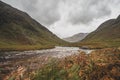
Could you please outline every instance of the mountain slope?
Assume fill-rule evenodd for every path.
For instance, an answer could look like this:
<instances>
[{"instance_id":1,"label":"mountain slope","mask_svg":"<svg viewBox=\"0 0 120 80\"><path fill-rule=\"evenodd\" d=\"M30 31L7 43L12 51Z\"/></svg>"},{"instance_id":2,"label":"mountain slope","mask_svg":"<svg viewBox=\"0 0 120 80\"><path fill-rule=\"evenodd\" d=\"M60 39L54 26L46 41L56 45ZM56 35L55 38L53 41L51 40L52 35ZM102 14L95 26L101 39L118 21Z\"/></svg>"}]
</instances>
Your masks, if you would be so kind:
<instances>
[{"instance_id":1,"label":"mountain slope","mask_svg":"<svg viewBox=\"0 0 120 80\"><path fill-rule=\"evenodd\" d=\"M105 22L98 27L98 29L88 35L81 43L82 44L84 44L89 45L87 44L92 45L100 46L103 47L101 46L106 47L116 47L120 46L120 17L119 15L117 19L112 19Z\"/></svg>"},{"instance_id":2,"label":"mountain slope","mask_svg":"<svg viewBox=\"0 0 120 80\"><path fill-rule=\"evenodd\" d=\"M32 50L32 46L40 48L41 47L51 46L61 44L65 42L63 41L57 37L57 36L52 33L47 29L36 21L30 17L27 13L20 11L15 8L14 8L7 4L0 1L0 49L11 48L9 49L13 48L17 48L19 45L19 49L20 48L27 46L28 49L30 47ZM31 44L31 48L30 46Z\"/></svg>"},{"instance_id":3,"label":"mountain slope","mask_svg":"<svg viewBox=\"0 0 120 80\"><path fill-rule=\"evenodd\" d=\"M76 42L80 41L85 38L88 34L89 33L80 33L76 34L70 37L62 39L69 42Z\"/></svg>"}]
</instances>

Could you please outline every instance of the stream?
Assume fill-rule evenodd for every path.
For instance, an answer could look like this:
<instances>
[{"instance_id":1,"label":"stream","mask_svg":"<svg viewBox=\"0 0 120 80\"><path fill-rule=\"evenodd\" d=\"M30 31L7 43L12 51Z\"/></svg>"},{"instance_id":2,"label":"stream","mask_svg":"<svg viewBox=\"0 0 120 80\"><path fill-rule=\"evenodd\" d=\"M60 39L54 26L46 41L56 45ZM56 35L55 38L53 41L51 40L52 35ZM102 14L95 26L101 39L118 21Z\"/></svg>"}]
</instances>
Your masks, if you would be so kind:
<instances>
[{"instance_id":1,"label":"stream","mask_svg":"<svg viewBox=\"0 0 120 80\"><path fill-rule=\"evenodd\" d=\"M4 79L2 80L8 80L7 77L10 77L10 75L16 75L17 72L15 72L20 70L18 69L28 70L28 69L32 71L37 70L42 67L42 66L48 62L50 57L55 58L62 58L72 55L77 54L81 51L83 51L87 54L88 54L92 51L94 50L82 49L81 49L77 47L64 47L56 46L55 48L51 49L39 50L23 51L18 51L4 52L0 52L0 80L3 78L6 78ZM18 75L20 74L17 74L17 76Z\"/></svg>"},{"instance_id":2,"label":"stream","mask_svg":"<svg viewBox=\"0 0 120 80\"><path fill-rule=\"evenodd\" d=\"M8 61L16 59L26 58L34 56L44 56L42 55L46 56L60 58L68 56L75 54L76 54L80 51L84 51L87 55L88 54L92 51L94 50L82 49L81 49L77 47L62 47L56 46L56 47L52 49L38 50L24 51L20 52L20 51L4 52L0 52L1 56L0 54L0 62L2 62L8 60Z\"/></svg>"}]
</instances>

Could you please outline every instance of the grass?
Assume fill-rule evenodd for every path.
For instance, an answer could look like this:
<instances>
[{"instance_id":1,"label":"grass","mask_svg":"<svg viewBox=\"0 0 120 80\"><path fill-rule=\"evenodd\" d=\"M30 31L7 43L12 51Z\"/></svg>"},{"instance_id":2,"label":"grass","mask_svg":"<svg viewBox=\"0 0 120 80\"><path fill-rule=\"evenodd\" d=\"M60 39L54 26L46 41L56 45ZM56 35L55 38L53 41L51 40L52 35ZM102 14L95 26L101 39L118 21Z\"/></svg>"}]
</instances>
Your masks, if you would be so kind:
<instances>
[{"instance_id":1,"label":"grass","mask_svg":"<svg viewBox=\"0 0 120 80\"><path fill-rule=\"evenodd\" d=\"M9 51L13 51L13 50L17 51L21 50L19 51L30 50L34 50L43 49L54 48L56 46L68 46L69 44L69 43L62 41L58 39L58 41L56 38L55 42L53 39L53 42L50 38L49 42L47 39L45 40L44 41L45 37L44 39L40 38L36 39L40 41L37 41L35 40L36 38L31 41L34 41L30 43L32 44L27 43L23 43L25 42L21 43L19 41L15 40L8 40L10 39L6 40L2 40L4 39L0 40L0 51L6 51L4 50Z\"/></svg>"},{"instance_id":2,"label":"grass","mask_svg":"<svg viewBox=\"0 0 120 80\"><path fill-rule=\"evenodd\" d=\"M96 41L92 40L94 41L82 41L78 43L74 43L70 45L75 46L77 46L82 48L95 49L109 48L113 48L116 47L116 48L120 47L120 41L116 40L111 40L107 41L109 40L105 41L104 40L102 41Z\"/></svg>"},{"instance_id":3,"label":"grass","mask_svg":"<svg viewBox=\"0 0 120 80\"><path fill-rule=\"evenodd\" d=\"M12 77L7 80L15 80L15 77L13 75Z\"/></svg>"},{"instance_id":4,"label":"grass","mask_svg":"<svg viewBox=\"0 0 120 80\"><path fill-rule=\"evenodd\" d=\"M97 50L88 55L83 53L83 52L77 55L73 55L65 58L65 59L58 60L58 59L51 60L51 62L45 65L43 68L36 72L36 74L30 79L33 80L119 80L119 73L120 67L119 69L120 63L119 65L120 57L120 50L118 49L112 48L109 48L105 49Z\"/></svg>"},{"instance_id":5,"label":"grass","mask_svg":"<svg viewBox=\"0 0 120 80\"><path fill-rule=\"evenodd\" d=\"M6 46L7 45L3 46L0 46L0 51L21 51L32 50L36 50L47 49L54 48L54 46L46 45L45 46L39 45L10 45Z\"/></svg>"}]
</instances>

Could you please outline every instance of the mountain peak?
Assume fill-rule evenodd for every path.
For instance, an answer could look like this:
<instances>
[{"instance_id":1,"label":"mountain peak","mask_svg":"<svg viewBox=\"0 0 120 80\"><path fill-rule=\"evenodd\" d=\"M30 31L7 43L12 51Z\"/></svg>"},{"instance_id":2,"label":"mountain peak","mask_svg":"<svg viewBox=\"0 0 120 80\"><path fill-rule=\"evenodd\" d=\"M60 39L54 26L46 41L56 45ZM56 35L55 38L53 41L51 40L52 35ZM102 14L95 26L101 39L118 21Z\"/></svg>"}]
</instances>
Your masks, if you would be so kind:
<instances>
[{"instance_id":1,"label":"mountain peak","mask_svg":"<svg viewBox=\"0 0 120 80\"><path fill-rule=\"evenodd\" d=\"M85 38L88 34L89 33L79 33L77 34L76 34L70 37L64 38L65 41L72 42L76 42L80 41Z\"/></svg>"}]
</instances>

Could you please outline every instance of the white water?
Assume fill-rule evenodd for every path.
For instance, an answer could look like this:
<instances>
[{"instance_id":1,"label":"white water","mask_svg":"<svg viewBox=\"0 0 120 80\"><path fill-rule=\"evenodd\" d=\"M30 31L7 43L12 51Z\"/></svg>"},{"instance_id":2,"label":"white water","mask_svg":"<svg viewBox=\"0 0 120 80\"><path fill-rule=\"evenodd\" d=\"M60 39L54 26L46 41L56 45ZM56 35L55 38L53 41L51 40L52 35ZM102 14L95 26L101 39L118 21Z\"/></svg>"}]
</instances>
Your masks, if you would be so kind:
<instances>
[{"instance_id":1,"label":"white water","mask_svg":"<svg viewBox=\"0 0 120 80\"><path fill-rule=\"evenodd\" d=\"M7 59L12 58L12 59L17 58L24 58L29 56L33 57L31 56L39 56L44 55L50 57L55 57L60 58L68 56L75 54L78 54L80 52L78 51L83 51L87 54L88 54L92 51L94 50L81 49L77 47L62 47L56 46L56 47L52 49L38 50L25 51L21 52L17 51L11 52L7 52L3 53L7 55L3 56Z\"/></svg>"}]
</instances>

